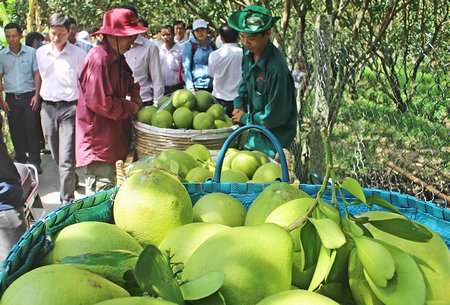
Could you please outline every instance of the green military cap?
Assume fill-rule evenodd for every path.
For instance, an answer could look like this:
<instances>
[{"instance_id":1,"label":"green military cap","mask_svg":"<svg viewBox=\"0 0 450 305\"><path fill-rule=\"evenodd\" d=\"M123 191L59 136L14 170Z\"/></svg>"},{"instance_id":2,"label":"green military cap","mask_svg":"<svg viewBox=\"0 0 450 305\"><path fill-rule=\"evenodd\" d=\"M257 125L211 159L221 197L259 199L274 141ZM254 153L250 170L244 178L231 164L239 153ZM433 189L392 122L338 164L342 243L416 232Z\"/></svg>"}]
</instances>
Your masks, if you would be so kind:
<instances>
[{"instance_id":1,"label":"green military cap","mask_svg":"<svg viewBox=\"0 0 450 305\"><path fill-rule=\"evenodd\" d=\"M249 33L256 33L265 31L271 28L280 17L273 17L269 9L259 6L253 5L245 8L241 11L236 11L231 14L228 19L228 24L234 29L240 32Z\"/></svg>"}]
</instances>

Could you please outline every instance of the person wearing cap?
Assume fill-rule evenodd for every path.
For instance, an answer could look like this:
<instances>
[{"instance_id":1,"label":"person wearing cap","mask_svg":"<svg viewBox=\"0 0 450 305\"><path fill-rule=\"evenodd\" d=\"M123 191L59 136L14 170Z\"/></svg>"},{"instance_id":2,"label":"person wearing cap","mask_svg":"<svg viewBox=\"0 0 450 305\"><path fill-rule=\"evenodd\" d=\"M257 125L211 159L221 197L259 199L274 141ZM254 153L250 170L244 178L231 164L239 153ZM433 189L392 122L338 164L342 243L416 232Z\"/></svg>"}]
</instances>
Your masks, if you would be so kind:
<instances>
[{"instance_id":1,"label":"person wearing cap","mask_svg":"<svg viewBox=\"0 0 450 305\"><path fill-rule=\"evenodd\" d=\"M242 76L243 80L239 87L238 95L234 100L233 122L243 125L257 125L267 128L276 136L283 148L289 148L293 141L296 134L297 118L297 108L295 98L295 89L293 79L285 58L270 40L271 31L279 17L273 17L269 9L259 6L249 6L241 11L236 11L229 16L228 25L240 32L240 37L245 48L242 64ZM250 130L244 148L251 150L259 150L274 158L276 151L274 146L269 139L259 132Z\"/></svg>"},{"instance_id":2,"label":"person wearing cap","mask_svg":"<svg viewBox=\"0 0 450 305\"><path fill-rule=\"evenodd\" d=\"M104 13L102 27L92 35L102 34L104 39L93 48L86 57L80 76L80 96L77 108L76 133L76 152L77 166L84 166L86 171L86 193L91 194L115 186L115 161L120 160L125 160L131 140L131 127L130 116L136 115L142 104L139 94L139 86L133 79L132 72L125 59L124 54L130 49L138 34L145 33L148 29L138 25L138 20L133 11L123 8L115 8Z\"/></svg>"},{"instance_id":3,"label":"person wearing cap","mask_svg":"<svg viewBox=\"0 0 450 305\"><path fill-rule=\"evenodd\" d=\"M79 96L79 76L86 52L80 48L68 42L70 24L68 16L56 12L50 17L49 28L50 43L40 47L36 52L38 66L42 80L40 95L43 101L41 107L41 120L44 136L49 147L53 158L59 168L60 186L60 199L62 204L73 202L77 179L75 168L75 147L74 143L75 133L75 117L76 107Z\"/></svg>"},{"instance_id":4,"label":"person wearing cap","mask_svg":"<svg viewBox=\"0 0 450 305\"><path fill-rule=\"evenodd\" d=\"M199 90L206 90L212 93L212 77L209 76L208 67L208 62L209 54L216 49L215 45L207 35L207 25L206 21L202 19L194 20L193 27L193 37L183 46L182 59L182 64L183 76L185 84L185 88L192 91Z\"/></svg>"}]
</instances>

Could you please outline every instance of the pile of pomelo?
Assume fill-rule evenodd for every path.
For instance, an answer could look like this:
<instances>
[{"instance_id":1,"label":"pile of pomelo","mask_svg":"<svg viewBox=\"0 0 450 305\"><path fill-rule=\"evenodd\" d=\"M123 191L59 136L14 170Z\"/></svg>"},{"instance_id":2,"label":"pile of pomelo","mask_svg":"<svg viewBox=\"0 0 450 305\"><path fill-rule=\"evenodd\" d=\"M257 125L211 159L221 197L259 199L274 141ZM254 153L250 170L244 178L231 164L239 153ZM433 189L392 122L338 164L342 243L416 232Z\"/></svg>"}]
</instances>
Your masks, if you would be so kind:
<instances>
[{"instance_id":1,"label":"pile of pomelo","mask_svg":"<svg viewBox=\"0 0 450 305\"><path fill-rule=\"evenodd\" d=\"M231 118L226 115L224 107L219 104L213 102L213 96L207 91L203 90L199 90L194 93L185 89L179 89L170 96L167 96L159 101L158 106L149 106L145 107L138 112L137 118L140 122L160 128L188 129L201 130L227 128L233 125Z\"/></svg>"},{"instance_id":2,"label":"pile of pomelo","mask_svg":"<svg viewBox=\"0 0 450 305\"><path fill-rule=\"evenodd\" d=\"M409 235L401 215L385 212L369 212L359 217L340 217L339 212L327 204L310 197L293 185L277 182L270 184L255 198L247 211L240 198L219 192L204 194L193 206L191 197L178 178L165 170L151 168L134 172L119 189L114 199L112 223L82 222L67 226L51 238L53 247L41 261L40 266L26 273L11 284L0 300L1 305L95 304L212 305L306 305L371 304L402 305L449 304L450 252L438 235L430 233L428 242L407 241L379 230L379 221L386 219L395 220L401 235ZM428 232L409 220L419 235ZM369 220L373 221L364 227L365 234L361 226ZM292 224L302 220L301 224L291 228ZM147 253L156 253L150 258Z\"/></svg>"},{"instance_id":3,"label":"pile of pomelo","mask_svg":"<svg viewBox=\"0 0 450 305\"><path fill-rule=\"evenodd\" d=\"M151 162L143 161L138 161L131 165L131 169L128 172L128 177L137 170L154 167L166 170L178 176L182 182L205 182L208 178L212 178L215 170L216 163L207 147L201 144L193 144L184 151L177 149L171 149L163 151L155 155ZM243 182L266 183L271 183L282 177L281 168L280 164L273 161L264 153L259 151L239 150L235 148L228 148L226 152L222 166L221 177L221 182Z\"/></svg>"}]
</instances>

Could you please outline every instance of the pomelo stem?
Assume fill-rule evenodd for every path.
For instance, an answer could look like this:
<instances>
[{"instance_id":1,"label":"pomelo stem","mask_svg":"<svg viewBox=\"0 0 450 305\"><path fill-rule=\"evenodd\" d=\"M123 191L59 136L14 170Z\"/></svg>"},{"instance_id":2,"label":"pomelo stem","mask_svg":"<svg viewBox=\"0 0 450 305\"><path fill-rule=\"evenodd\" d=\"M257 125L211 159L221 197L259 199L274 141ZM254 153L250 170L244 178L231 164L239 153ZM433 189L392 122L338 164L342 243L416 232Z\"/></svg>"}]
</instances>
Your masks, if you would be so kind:
<instances>
[{"instance_id":1,"label":"pomelo stem","mask_svg":"<svg viewBox=\"0 0 450 305\"><path fill-rule=\"evenodd\" d=\"M285 228L289 232L290 232L304 225L309 217L317 206L318 200L322 198L323 194L327 188L327 186L331 173L333 167L331 150L330 137L329 133L325 129L321 129L321 136L323 144L324 144L326 161L326 170L322 185L313 203L309 208L305 214Z\"/></svg>"}]
</instances>

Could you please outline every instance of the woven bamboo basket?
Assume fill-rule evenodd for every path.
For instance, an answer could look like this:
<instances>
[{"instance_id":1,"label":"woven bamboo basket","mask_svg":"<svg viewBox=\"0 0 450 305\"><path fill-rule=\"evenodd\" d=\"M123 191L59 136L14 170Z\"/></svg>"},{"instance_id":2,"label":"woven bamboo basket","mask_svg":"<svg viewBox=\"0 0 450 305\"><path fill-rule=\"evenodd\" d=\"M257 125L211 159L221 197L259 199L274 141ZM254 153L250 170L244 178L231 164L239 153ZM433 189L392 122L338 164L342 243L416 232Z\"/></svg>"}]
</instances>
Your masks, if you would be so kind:
<instances>
[{"instance_id":1,"label":"woven bamboo basket","mask_svg":"<svg viewBox=\"0 0 450 305\"><path fill-rule=\"evenodd\" d=\"M137 121L134 126L136 137L135 147L137 155L137 159L141 159L156 154L161 151L169 149L177 149L184 150L194 144L202 144L211 150L220 150L223 144L228 137L238 126L234 126L227 128L204 130L171 129L154 127Z\"/></svg>"}]
</instances>

